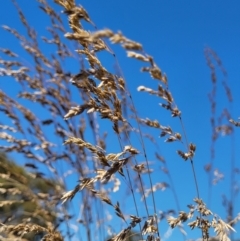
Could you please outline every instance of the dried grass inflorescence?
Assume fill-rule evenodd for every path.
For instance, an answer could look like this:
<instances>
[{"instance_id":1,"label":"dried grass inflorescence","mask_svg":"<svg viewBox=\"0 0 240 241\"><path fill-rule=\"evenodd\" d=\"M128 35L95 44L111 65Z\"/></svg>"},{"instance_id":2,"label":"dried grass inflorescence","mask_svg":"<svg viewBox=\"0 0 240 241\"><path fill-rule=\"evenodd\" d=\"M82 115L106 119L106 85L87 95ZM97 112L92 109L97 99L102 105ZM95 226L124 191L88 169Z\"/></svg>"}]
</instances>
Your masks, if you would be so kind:
<instances>
[{"instance_id":1,"label":"dried grass inflorescence","mask_svg":"<svg viewBox=\"0 0 240 241\"><path fill-rule=\"evenodd\" d=\"M211 238L209 236L209 232L210 228L213 228L216 233L219 240L231 241L230 240L228 236L228 235L230 231L235 231L230 225L219 218L210 211L206 206L201 199L195 198L194 200L196 204L197 205L188 205L189 209L188 213L181 211L180 210L179 214L177 218L170 217L168 218L168 222L172 228L176 227L182 223L187 221L193 218L194 216L195 220L188 223L189 227L192 229L197 228L201 229L203 235L203 239L209 240L207 239ZM195 215L194 215L196 211L202 216ZM210 216L212 216L212 220L210 220Z\"/></svg>"},{"instance_id":2,"label":"dried grass inflorescence","mask_svg":"<svg viewBox=\"0 0 240 241\"><path fill-rule=\"evenodd\" d=\"M187 224L193 229L197 228L201 229L203 240L209 240L209 229L213 228L220 240L228 241L228 231L233 230L230 224L224 222L215 215L210 222L209 217L213 215L200 198L193 160L196 149L195 145L188 142L181 114L169 89L167 76L156 64L153 57L147 54L140 43L130 40L120 32L115 33L108 29L98 30L85 9L81 6L76 5L75 0L55 0L55 3L62 7L62 17L67 19L70 30L65 29L64 21L46 0L39 0L40 8L50 18L52 25L48 30L52 38L41 37L44 42L55 46L58 51L50 56L39 48L37 32L31 28L17 4L13 1L17 9L21 21L27 31L27 37L21 35L18 31L7 26L2 27L13 35L19 40L22 47L32 58L34 68L28 68L19 60L17 54L6 48L0 48L1 52L8 56L7 60L0 59L0 76L12 76L22 88L18 95L18 100L9 96L5 91L0 91L1 112L13 122L8 125L0 125L1 131L0 138L8 143L0 147L6 152L18 152L31 161L26 163L26 167L35 170L30 176L35 180L44 179L43 174L39 170L38 164L46 167L56 180L50 194L46 193L35 193L28 189L28 196L39 204L31 216L20 224L7 222L1 225L2 231L13 237L23 237L28 233L43 233L42 240L63 240L64 235L57 232L56 228L64 223L67 230L65 237L69 239L74 235L69 231L69 227L74 222L73 216L68 213L68 201L78 198L77 193L81 195L79 202L81 213L77 225L86 230L87 240L91 240L93 235L107 226L106 205L126 226L112 236L108 241L121 241L128 240L134 228L139 228L139 232L142 239L156 241L161 239L159 220L168 217L167 221L172 228L178 227L182 230L181 223L188 221L195 216L195 220ZM109 42L113 44L120 44L126 51L127 57L141 61L144 65L140 71L148 73L151 78L157 81L156 90L142 85L136 89L140 92L145 92L160 98L162 107L170 113L171 117L178 119L182 127L181 131L174 131L172 127L163 125L157 120L139 117L131 94L128 90L126 81L120 73L116 74L104 67L97 53L104 50L116 60L116 55L109 46ZM144 135L142 127L154 128L158 131L157 136L164 137L167 143L179 143L185 151L177 150L178 155L184 160L188 160L192 168L197 196L194 200L196 204L189 206L190 210L187 214L180 210L177 196L166 160L157 153L156 158L163 165L161 169L167 175L170 185L164 181L152 182L152 173L159 170L151 169L145 144L144 136L153 139L148 133ZM175 218L165 215L159 217L154 194L159 190L163 191L167 188L171 189L179 210L179 216ZM122 182L130 191L134 205L134 214L127 214L122 208L121 202L116 200L113 194L123 187ZM116 139L114 145L118 146L119 152L107 150L106 133L102 134L100 124L104 121L109 124ZM80 70L74 74L64 69L64 63L69 57L78 59L81 66ZM22 98L38 105L47 112L47 117L40 115L21 103ZM49 140L47 127L52 127L53 133L64 144L61 149L59 144ZM69 182L68 176L76 174L80 182L73 188L64 189ZM20 184L2 191L16 194L26 192ZM56 211L54 225L47 221L47 213L43 201L48 209ZM24 200L9 200L1 202L1 206L12 205L17 202L24 202ZM12 174L8 172L0 175L0 179L12 180ZM140 214L137 202L142 200L144 204L144 215ZM139 142L136 148L131 139L131 135L137 135ZM228 126L220 126L217 131L231 132ZM83 20L91 25L94 32L84 28ZM78 91L80 97L76 101L73 97L73 89ZM86 133L86 129L93 132L94 140ZM150 197L153 204L153 210L148 207ZM44 222L33 220L33 217L43 218ZM229 89L225 82L225 87L230 100ZM236 127L239 123L229 119ZM72 42L75 46L73 51L70 47ZM139 162L139 158L144 158L143 163ZM142 177L146 174L148 181ZM99 239L100 232L95 236ZM59 168L63 162L63 169ZM92 230L93 223L96 227ZM27 184L23 180L22 185ZM213 83L215 78L213 73Z\"/></svg>"}]
</instances>

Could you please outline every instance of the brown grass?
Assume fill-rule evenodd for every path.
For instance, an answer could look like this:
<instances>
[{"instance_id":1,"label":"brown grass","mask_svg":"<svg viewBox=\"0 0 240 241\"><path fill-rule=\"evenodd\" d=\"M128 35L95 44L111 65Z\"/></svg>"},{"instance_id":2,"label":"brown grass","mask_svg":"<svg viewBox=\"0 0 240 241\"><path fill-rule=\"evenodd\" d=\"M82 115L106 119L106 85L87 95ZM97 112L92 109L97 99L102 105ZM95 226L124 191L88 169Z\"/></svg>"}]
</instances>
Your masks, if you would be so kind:
<instances>
[{"instance_id":1,"label":"brown grass","mask_svg":"<svg viewBox=\"0 0 240 241\"><path fill-rule=\"evenodd\" d=\"M168 86L168 78L158 66L153 57L145 52L141 44L129 39L119 32L115 33L108 29L98 30L85 9L75 4L75 0L55 0L55 3L61 6L64 14L60 17L45 0L40 0L40 7L48 16L52 24L48 30L53 39L41 38L45 42L55 46L56 52L50 57L40 50L36 31L30 25L14 0L20 19L27 31L27 36L22 35L10 27L2 27L16 37L25 51L32 57L31 68L22 62L17 54L3 47L0 51L7 55L6 60L0 58L1 76L12 76L21 88L18 97L13 97L0 90L1 111L9 121L0 127L3 130L0 137L7 142L0 148L5 152L17 152L25 157L27 167L43 169L60 184L65 186L66 192L48 202L56 200L55 207L61 199L60 209L56 209L58 220L54 226L47 222L42 226L32 222L31 217L21 223L10 224L6 221L1 223L1 233L12 238L22 237L27 233L43 233L43 240L70 240L72 235L76 235L69 230L72 223L86 232L87 240L103 239L109 224L108 214L114 211L116 221L119 217L119 225L124 227L108 240L115 241L125 241L136 227L144 240L160 240L163 234L159 220L166 219L171 228L179 228L184 235L182 223L186 221L191 229L201 229L202 240L208 240L211 228L220 240L225 241L229 240L228 236L239 217L234 218L232 210L228 210L230 217L225 223L218 215L212 213L201 199L195 170L194 159L196 145L188 141L181 113ZM158 97L167 114L180 123L181 131L176 131L170 126L163 126L159 121L140 117L124 76L107 70L98 57L98 52L104 51L118 62L117 58L109 43L118 44L125 50L128 57L143 63L142 72L147 72L151 78L157 82L157 87L154 89L140 85L137 90ZM156 143L157 141L148 132L144 133L145 128L154 128L167 143L177 142L182 149L175 149L180 158L191 166L191 172L185 175L194 183L197 198L193 193L194 205L188 205L189 212L180 210L179 197L176 192L167 160L156 152L156 159L162 163L162 171L167 175L170 185L165 182L153 183L152 174L156 170L152 169L148 156L151 150L146 150L145 142L149 139ZM210 57L213 56L225 76L225 71L216 54L211 49L206 49L206 59L211 71L213 89L210 95L212 110L212 158L214 154L214 142L217 137L217 131L233 132L234 127L230 124L226 126L216 124L215 107L216 76L214 66ZM158 215L162 205L156 202L156 191L171 188L178 210L164 211L162 216ZM131 194L135 210L129 213L122 209L125 200L116 201L115 192L120 189L128 190ZM103 121L109 125L109 133L114 134L117 151L108 152L106 135L101 128ZM69 73L64 67L64 61L69 58L77 59L82 67L77 74ZM44 112L44 118L38 111L19 100L24 99L35 105L39 104ZM77 212L70 202L73 198L77 204L81 214L79 220L70 213ZM223 85L230 103L232 99L230 89L225 81ZM222 115L236 126L240 126L239 122L232 120L226 110ZM80 182L69 185L70 175L76 175ZM139 208L142 198L145 213L142 217ZM94 32L84 28L83 21L89 23ZM61 233L56 229L64 223L66 232ZM12 205L9 200L1 201L1 206ZM68 20L70 31L65 30L63 22ZM73 93L77 89L80 98L75 101ZM55 137L56 144L48 134L50 128ZM1 174L1 179L11 180L11 176ZM14 190L23 191L17 184ZM209 173L209 187L213 178ZM89 138L89 132L93 133L93 138ZM213 161L209 165L208 172L213 165ZM65 145L58 149L60 142ZM34 178L43 178L40 174ZM119 64L116 68L121 72ZM172 216L177 211L179 215ZM232 169L236 164L232 163ZM153 209L149 209L152 203Z\"/></svg>"}]
</instances>

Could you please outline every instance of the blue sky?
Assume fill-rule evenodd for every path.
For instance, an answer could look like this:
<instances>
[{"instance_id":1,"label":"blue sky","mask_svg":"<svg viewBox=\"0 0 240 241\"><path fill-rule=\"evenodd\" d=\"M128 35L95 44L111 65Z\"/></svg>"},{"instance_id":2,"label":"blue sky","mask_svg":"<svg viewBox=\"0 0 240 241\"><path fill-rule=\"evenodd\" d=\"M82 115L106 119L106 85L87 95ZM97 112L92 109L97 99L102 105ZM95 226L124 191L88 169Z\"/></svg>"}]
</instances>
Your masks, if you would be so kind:
<instances>
[{"instance_id":1,"label":"blue sky","mask_svg":"<svg viewBox=\"0 0 240 241\"><path fill-rule=\"evenodd\" d=\"M228 75L226 80L230 88L234 100L232 104L228 103L222 83L224 78L221 72L216 67L218 84L216 99L217 118L226 107L235 120L240 116L239 106L240 100L239 90L240 85L240 1L176 1L165 1L161 0L145 1L134 0L128 1L84 1L76 1L83 6L99 29L108 28L116 32L120 30L127 37L143 44L145 51L152 56L160 68L167 74L169 82L169 88L181 113L189 142L196 143L197 149L194 160L201 197L208 205L208 176L202 167L210 161L211 129L210 119L211 113L211 108L208 96L212 89L210 71L206 64L204 49L209 46L217 53ZM156 88L158 84L145 73L141 74L139 69L145 64L127 58L125 52L118 47L113 47L118 59L121 68L127 81L128 88L132 94L140 116L159 120L160 124L173 126L174 130L183 133L178 119L172 119L167 111L162 110L159 104L162 100L144 93L139 93L135 90L140 85ZM179 198L181 210L187 210L186 205L190 203L196 195L190 163L182 161L176 154L176 150L183 147L177 144L164 143L164 139L156 137L162 154L166 158ZM221 196L224 192L229 198L231 172L230 157L232 153L231 137L222 137L217 140L216 146L215 165L225 176L224 180L213 187L212 194L211 209L223 218L226 216ZM38 35L44 34L44 30L48 23L39 10L35 1L17 0L27 18L38 31ZM6 1L0 11L0 23L24 31L11 1ZM0 47L9 47L20 53L22 59L28 58L19 48L18 42L9 34L0 29ZM166 210L175 205L171 191L167 190L156 194L159 209ZM153 174L153 181L168 181L160 170L161 163L156 163L153 153L155 149L146 141L149 157L160 171ZM236 164L239 169L239 155L240 131L235 127L234 131L235 145L233 149ZM0 88L7 90L13 95L16 89L12 89L13 81L4 78L0 82ZM112 56L103 57L102 61L108 68L112 68L116 62ZM240 212L239 196L235 201L235 215ZM199 237L199 232L195 233L190 232L188 239ZM173 240L179 236L177 229L168 240ZM115 148L111 140L107 145L111 153ZM77 73L78 69L76 64L70 67L73 74ZM162 233L166 232L166 225L162 223ZM236 175L237 182L240 186L240 176ZM236 226L239 231L235 237L239 237L240 225ZM57 13L62 10L57 6ZM50 51L48 46L44 51ZM155 131L154 135L160 135ZM90 25L85 25L91 29Z\"/></svg>"}]
</instances>

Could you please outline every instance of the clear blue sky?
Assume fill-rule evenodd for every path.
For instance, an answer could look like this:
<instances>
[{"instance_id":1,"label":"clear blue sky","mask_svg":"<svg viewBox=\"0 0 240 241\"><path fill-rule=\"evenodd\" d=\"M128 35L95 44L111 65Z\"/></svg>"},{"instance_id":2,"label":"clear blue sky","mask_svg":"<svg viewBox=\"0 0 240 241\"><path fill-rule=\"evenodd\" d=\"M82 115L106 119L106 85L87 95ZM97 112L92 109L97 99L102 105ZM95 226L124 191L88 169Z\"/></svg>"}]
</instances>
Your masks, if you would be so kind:
<instances>
[{"instance_id":1,"label":"clear blue sky","mask_svg":"<svg viewBox=\"0 0 240 241\"><path fill-rule=\"evenodd\" d=\"M200 196L208 203L208 176L202 167L210 161L211 129L210 121L211 109L208 95L212 89L210 71L206 64L204 56L204 47L210 47L218 54L228 74L226 83L230 86L234 102L229 106L222 84L223 76L217 69L217 116L219 116L224 108L228 109L234 119L240 117L240 94L240 1L193 1L187 0L181 1L151 0L111 1L107 0L89 1L76 1L83 6L99 29L108 28L114 31L121 30L126 37L142 43L146 52L153 56L159 67L168 75L169 87L178 106L182 113L183 120L189 141L197 145L196 155L194 159L200 191ZM136 91L138 86L142 85L156 88L156 83L146 74L140 74L139 68L145 65L131 59L127 59L125 52L118 48L114 48L129 89L138 108L140 116L158 120L163 125L171 125L175 131L182 132L178 119L172 119L167 111L163 111L159 105L161 100ZM187 204L192 203L192 199L196 197L190 163L184 162L177 156L176 151L181 145L164 143L164 139L157 138L161 153L167 160L179 198L181 209L187 211ZM231 143L229 137L222 137L217 142L216 146L215 167L225 175L225 179L213 187L211 209L224 219L226 214L222 204L221 194L226 194L229 198L230 190L230 169ZM44 30L48 22L37 8L36 1L17 0L27 18L35 28L39 30L39 35L44 34ZM0 23L24 31L11 1L5 1L1 3L0 14ZM158 208L165 211L174 205L173 195L170 190L157 193ZM19 53L19 47L17 42L11 35L0 29L0 47L7 47L12 48ZM160 163L155 162L152 147L147 146L150 158L155 164L155 168L159 168L159 172L155 172L153 176L154 182L168 181L160 169ZM240 139L240 129L235 128L235 143L234 152L236 165L240 169L240 151L239 147ZM14 95L13 82L3 78L0 82L0 88L10 91ZM115 60L110 57L102 60L110 69L115 64ZM235 199L235 215L240 212L240 198ZM199 232L195 233L189 232L188 239L199 237ZM177 229L168 240L175 240L179 235ZM166 232L166 225L162 223L162 233ZM239 188L240 182L239 173L236 177ZM74 74L79 70L73 67L71 69ZM109 152L115 147L109 143ZM240 225L237 225L238 233L237 238L240 234ZM61 9L57 8L59 15ZM23 51L21 57L25 58Z\"/></svg>"}]
</instances>

